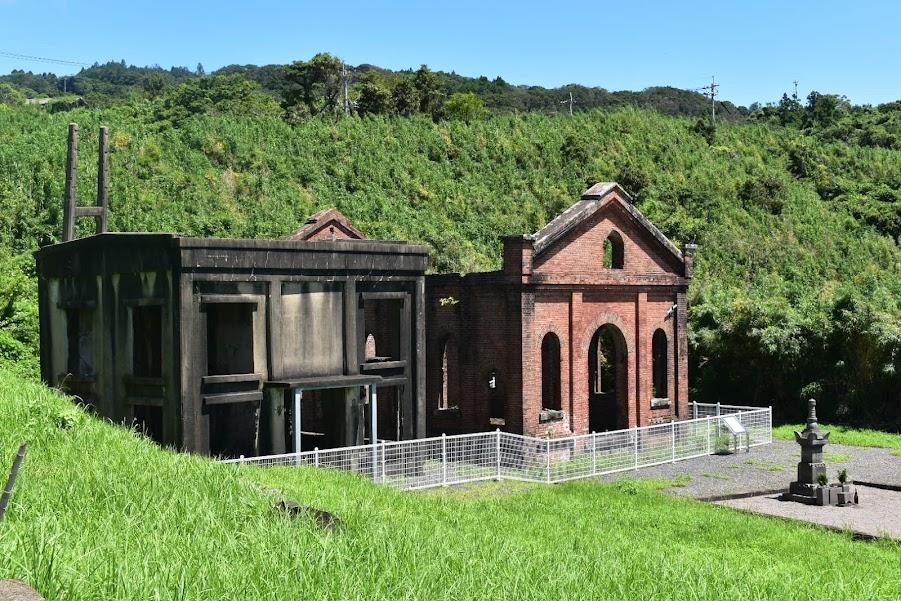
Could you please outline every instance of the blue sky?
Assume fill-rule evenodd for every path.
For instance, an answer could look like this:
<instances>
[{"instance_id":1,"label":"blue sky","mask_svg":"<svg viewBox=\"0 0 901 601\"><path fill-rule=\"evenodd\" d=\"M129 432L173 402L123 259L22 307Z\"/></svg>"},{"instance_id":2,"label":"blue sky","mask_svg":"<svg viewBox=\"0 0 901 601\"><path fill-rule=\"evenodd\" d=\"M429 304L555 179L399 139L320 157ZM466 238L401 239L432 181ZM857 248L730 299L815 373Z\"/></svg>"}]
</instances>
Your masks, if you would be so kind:
<instances>
[{"instance_id":1,"label":"blue sky","mask_svg":"<svg viewBox=\"0 0 901 601\"><path fill-rule=\"evenodd\" d=\"M777 100L797 79L802 97L812 90L844 94L856 103L878 103L901 98L901 2L691 2L583 2L578 0L533 2L384 2L379 0L330 2L128 1L0 0L0 51L86 62L126 59L127 63L194 66L200 61L208 71L232 63L283 63L327 50L354 65L365 62L396 69L427 65L472 76L501 76L510 83L552 86L575 82L614 90L666 85L692 89L705 85L715 73L722 99L744 104ZM0 57L0 74L15 68L70 73L78 68Z\"/></svg>"}]
</instances>

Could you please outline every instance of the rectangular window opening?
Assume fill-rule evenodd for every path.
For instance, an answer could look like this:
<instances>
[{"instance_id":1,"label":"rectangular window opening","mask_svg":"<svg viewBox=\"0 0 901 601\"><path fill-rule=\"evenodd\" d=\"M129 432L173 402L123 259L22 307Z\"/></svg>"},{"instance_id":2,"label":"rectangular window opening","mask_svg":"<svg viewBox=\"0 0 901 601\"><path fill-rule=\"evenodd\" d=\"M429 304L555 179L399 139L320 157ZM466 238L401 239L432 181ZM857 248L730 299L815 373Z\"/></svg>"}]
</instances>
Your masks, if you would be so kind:
<instances>
[{"instance_id":1,"label":"rectangular window opening","mask_svg":"<svg viewBox=\"0 0 901 601\"><path fill-rule=\"evenodd\" d=\"M94 354L93 309L86 307L77 307L66 310L67 326L67 372L77 376L89 376L94 375Z\"/></svg>"},{"instance_id":2,"label":"rectangular window opening","mask_svg":"<svg viewBox=\"0 0 901 601\"><path fill-rule=\"evenodd\" d=\"M253 314L256 308L256 303L211 303L206 306L207 324L207 356L208 360L207 375L245 374L254 373L253 322Z\"/></svg>"},{"instance_id":3,"label":"rectangular window opening","mask_svg":"<svg viewBox=\"0 0 901 601\"><path fill-rule=\"evenodd\" d=\"M133 375L140 377L162 377L162 307L157 305L137 306L132 308L132 326L133 336L132 341Z\"/></svg>"}]
</instances>

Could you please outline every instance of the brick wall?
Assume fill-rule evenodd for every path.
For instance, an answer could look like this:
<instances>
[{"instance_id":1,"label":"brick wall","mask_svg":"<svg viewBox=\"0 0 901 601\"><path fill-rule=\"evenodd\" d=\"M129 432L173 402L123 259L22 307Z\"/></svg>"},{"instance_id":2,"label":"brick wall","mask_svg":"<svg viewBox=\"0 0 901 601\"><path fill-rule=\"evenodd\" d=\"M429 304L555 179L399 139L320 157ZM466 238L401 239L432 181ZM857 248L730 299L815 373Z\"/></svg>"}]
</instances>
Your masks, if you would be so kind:
<instances>
[{"instance_id":1,"label":"brick wall","mask_svg":"<svg viewBox=\"0 0 901 601\"><path fill-rule=\"evenodd\" d=\"M685 267L616 202L610 202L536 256L529 236L504 238L503 271L486 274L428 276L426 281L427 389L430 434L480 431L494 428L489 415L491 392L487 385L490 370L497 370L498 393L504 399L504 430L538 436L560 436L589 433L589 347L597 330L610 324L621 337L623 369L615 420L616 427L637 427L687 417L688 402ZM560 341L560 386L562 419L542 422L542 339L552 332ZM449 374L459 380L458 410L436 410L442 381L441 348L449 335L458 340L459 364ZM652 408L653 365L652 338L658 328L666 335L666 374L668 405ZM603 242L614 229L623 238L624 269L603 269Z\"/></svg>"}]
</instances>

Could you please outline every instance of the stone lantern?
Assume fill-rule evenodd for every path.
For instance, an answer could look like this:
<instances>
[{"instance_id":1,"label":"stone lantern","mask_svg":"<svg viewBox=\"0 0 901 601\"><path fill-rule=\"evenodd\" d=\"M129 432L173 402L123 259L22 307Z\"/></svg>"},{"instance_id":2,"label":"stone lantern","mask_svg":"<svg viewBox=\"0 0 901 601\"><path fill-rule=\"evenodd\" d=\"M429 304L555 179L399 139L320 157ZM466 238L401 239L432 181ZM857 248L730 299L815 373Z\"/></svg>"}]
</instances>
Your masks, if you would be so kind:
<instances>
[{"instance_id":1,"label":"stone lantern","mask_svg":"<svg viewBox=\"0 0 901 601\"><path fill-rule=\"evenodd\" d=\"M801 459L797 468L797 480L791 483L788 492L782 495L782 499L817 505L845 505L857 502L856 492L851 485L843 483L837 485L819 484L820 475L827 475L826 466L822 459L823 447L828 443L829 433L820 432L816 414L816 401L811 398L808 402L809 410L804 430L794 433L796 441L801 447Z\"/></svg>"}]
</instances>

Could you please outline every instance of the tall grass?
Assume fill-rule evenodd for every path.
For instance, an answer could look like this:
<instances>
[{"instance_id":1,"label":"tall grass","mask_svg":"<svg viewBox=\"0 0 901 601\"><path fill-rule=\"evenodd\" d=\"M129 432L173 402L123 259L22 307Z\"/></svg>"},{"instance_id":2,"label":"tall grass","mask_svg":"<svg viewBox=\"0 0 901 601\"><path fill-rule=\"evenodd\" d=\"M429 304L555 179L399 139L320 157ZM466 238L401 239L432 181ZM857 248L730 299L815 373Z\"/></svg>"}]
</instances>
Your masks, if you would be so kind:
<instances>
[{"instance_id":1,"label":"tall grass","mask_svg":"<svg viewBox=\"0 0 901 601\"><path fill-rule=\"evenodd\" d=\"M498 599L573 599L577 598L724 599L807 598L816 591L844 599L897 599L901 594L901 548L893 543L863 544L838 534L666 496L630 482L608 485L585 483L517 490L512 494L457 495L404 493L382 488L350 474L291 468L265 470L217 464L206 459L162 450L129 431L75 411L66 398L0 370L0 457L10 459L23 439L31 443L7 517L0 525L0 577L22 578L50 599ZM345 524L334 531L322 531L307 517L287 518L270 510L273 502L287 497L337 513Z\"/></svg>"}]
</instances>

